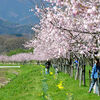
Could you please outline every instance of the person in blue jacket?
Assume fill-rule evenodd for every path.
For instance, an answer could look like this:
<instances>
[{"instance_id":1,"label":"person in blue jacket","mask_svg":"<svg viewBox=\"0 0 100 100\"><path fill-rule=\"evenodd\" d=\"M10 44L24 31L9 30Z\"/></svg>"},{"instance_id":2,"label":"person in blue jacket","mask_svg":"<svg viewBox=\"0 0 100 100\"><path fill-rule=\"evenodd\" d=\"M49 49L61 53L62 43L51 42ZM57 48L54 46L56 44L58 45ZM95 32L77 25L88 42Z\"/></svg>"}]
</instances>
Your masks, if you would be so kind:
<instances>
[{"instance_id":1,"label":"person in blue jacket","mask_svg":"<svg viewBox=\"0 0 100 100\"><path fill-rule=\"evenodd\" d=\"M74 64L76 69L77 69L79 64L78 60L76 60L72 63Z\"/></svg>"},{"instance_id":2,"label":"person in blue jacket","mask_svg":"<svg viewBox=\"0 0 100 100\"><path fill-rule=\"evenodd\" d=\"M92 90L96 81L97 81L97 78L99 77L100 78L100 76L98 76L98 75L98 72L100 72L100 60L99 62L100 59L98 58L96 58L96 62L93 67L92 69L91 80L92 80L88 93L91 93Z\"/></svg>"}]
</instances>

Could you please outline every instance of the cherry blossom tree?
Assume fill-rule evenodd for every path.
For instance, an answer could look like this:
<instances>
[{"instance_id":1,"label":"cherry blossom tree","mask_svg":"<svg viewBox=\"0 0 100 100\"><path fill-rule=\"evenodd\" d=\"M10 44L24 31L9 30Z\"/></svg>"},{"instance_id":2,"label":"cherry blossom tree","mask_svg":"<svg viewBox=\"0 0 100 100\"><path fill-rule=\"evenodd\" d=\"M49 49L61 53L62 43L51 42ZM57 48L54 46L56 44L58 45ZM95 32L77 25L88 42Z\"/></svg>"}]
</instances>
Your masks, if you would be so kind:
<instances>
[{"instance_id":1,"label":"cherry blossom tree","mask_svg":"<svg viewBox=\"0 0 100 100\"><path fill-rule=\"evenodd\" d=\"M40 20L39 29L37 29L33 27L34 30L39 33L36 37L37 38L33 40L29 43L30 47L34 47L34 54L35 58L42 60L50 59L55 58L64 57L66 54L68 58L71 52L72 53L76 55L79 54L85 54L86 56L90 56L94 54L95 51L99 51L100 49L100 42L99 44L100 38L100 15L99 0L87 0L89 1L83 0L44 0L51 3L51 6L43 8L43 9L36 6L36 8L37 12L40 17Z\"/></svg>"},{"instance_id":2,"label":"cherry blossom tree","mask_svg":"<svg viewBox=\"0 0 100 100\"><path fill-rule=\"evenodd\" d=\"M21 54L11 55L13 56L0 55L0 62L20 62L31 61L35 59L32 53L19 53Z\"/></svg>"},{"instance_id":3,"label":"cherry blossom tree","mask_svg":"<svg viewBox=\"0 0 100 100\"><path fill-rule=\"evenodd\" d=\"M0 55L0 62L8 62L9 60L8 61L8 56Z\"/></svg>"}]
</instances>

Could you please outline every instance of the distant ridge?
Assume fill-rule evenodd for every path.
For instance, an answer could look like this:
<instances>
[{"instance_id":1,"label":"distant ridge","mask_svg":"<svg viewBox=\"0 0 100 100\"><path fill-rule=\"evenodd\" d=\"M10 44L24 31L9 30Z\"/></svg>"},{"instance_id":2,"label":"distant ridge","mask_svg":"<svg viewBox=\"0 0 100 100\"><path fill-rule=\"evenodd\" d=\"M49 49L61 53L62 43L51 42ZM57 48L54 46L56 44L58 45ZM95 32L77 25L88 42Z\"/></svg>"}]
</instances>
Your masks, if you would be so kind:
<instances>
[{"instance_id":1,"label":"distant ridge","mask_svg":"<svg viewBox=\"0 0 100 100\"><path fill-rule=\"evenodd\" d=\"M0 34L10 34L14 35L15 34L27 34L34 33L32 29L32 25L22 25L14 23L11 23L2 19L0 19Z\"/></svg>"}]
</instances>

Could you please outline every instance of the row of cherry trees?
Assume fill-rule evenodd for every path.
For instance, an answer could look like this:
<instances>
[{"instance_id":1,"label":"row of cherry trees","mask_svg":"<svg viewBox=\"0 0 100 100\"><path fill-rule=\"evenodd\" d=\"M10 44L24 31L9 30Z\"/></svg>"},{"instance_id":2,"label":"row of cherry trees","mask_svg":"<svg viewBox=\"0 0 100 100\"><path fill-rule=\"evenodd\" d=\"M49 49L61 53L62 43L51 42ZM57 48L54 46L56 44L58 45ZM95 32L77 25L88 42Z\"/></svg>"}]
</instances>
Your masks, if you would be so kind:
<instances>
[{"instance_id":1,"label":"row of cherry trees","mask_svg":"<svg viewBox=\"0 0 100 100\"><path fill-rule=\"evenodd\" d=\"M33 54L31 53L19 53L21 54L11 55L13 56L0 55L0 62L21 62L30 61L34 60Z\"/></svg>"},{"instance_id":2,"label":"row of cherry trees","mask_svg":"<svg viewBox=\"0 0 100 100\"><path fill-rule=\"evenodd\" d=\"M36 14L40 17L40 24L33 27L33 30L38 33L36 36L36 38L27 42L25 46L27 47L34 48L34 56L36 60L46 60L50 59L63 57L64 58L70 58L71 53L72 54L75 56L83 55L83 54L87 57L93 57L95 52L99 52L100 50L100 4L99 6L100 2L99 0L46 0L42 2L42 7L38 8L40 7L37 5L36 6L36 10L37 10ZM45 1L50 2L49 6L45 6Z\"/></svg>"},{"instance_id":3,"label":"row of cherry trees","mask_svg":"<svg viewBox=\"0 0 100 100\"><path fill-rule=\"evenodd\" d=\"M55 64L59 70L60 71L64 71L62 72L69 73L72 77L73 75L73 66L72 66L74 58L78 58L76 59L79 60L79 65L75 72L75 79L79 78L80 80L79 86L80 84L81 86L81 80L83 80L83 84L85 85L85 67L86 61L90 62L92 67L93 65L93 59L95 54L99 55L100 57L100 4L100 0L44 0L47 1L47 2L43 2L42 7L38 7L40 6L36 5L36 10L37 10L36 14L40 17L40 24L33 27L33 30L37 33L36 37L28 42L27 42L25 46L30 48L34 48L34 53L33 53L35 60L45 61L46 60L51 60L53 64ZM50 2L49 6L46 6L45 3L49 2Z\"/></svg>"}]
</instances>

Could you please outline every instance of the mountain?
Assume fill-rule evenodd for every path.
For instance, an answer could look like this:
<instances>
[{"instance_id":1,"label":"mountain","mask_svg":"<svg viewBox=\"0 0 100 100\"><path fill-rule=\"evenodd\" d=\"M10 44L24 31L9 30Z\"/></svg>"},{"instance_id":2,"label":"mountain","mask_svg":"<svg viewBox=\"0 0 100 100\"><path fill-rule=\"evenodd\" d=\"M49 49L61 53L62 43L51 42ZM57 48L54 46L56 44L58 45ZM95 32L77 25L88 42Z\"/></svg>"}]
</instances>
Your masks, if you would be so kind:
<instances>
[{"instance_id":1,"label":"mountain","mask_svg":"<svg viewBox=\"0 0 100 100\"><path fill-rule=\"evenodd\" d=\"M7 22L9 21L5 21L1 19L0 20L0 34L8 34L12 35L10 34L19 36L25 34L35 33L34 32L31 28L33 27L30 25L23 25Z\"/></svg>"},{"instance_id":2,"label":"mountain","mask_svg":"<svg viewBox=\"0 0 100 100\"><path fill-rule=\"evenodd\" d=\"M11 22L22 24L33 24L33 25L39 22L39 18L33 13L35 12L31 12L29 11L30 9L35 7L35 3L31 1L34 1L38 3L39 4L40 4L40 0L0 0L0 18L5 19L3 20L7 20Z\"/></svg>"},{"instance_id":3,"label":"mountain","mask_svg":"<svg viewBox=\"0 0 100 100\"><path fill-rule=\"evenodd\" d=\"M27 37L18 37L11 35L6 35L2 34L4 35L0 35L0 54L5 52L9 52L11 50L21 49L25 49L24 45L22 44L25 44L26 41L29 41L29 38Z\"/></svg>"}]
</instances>

